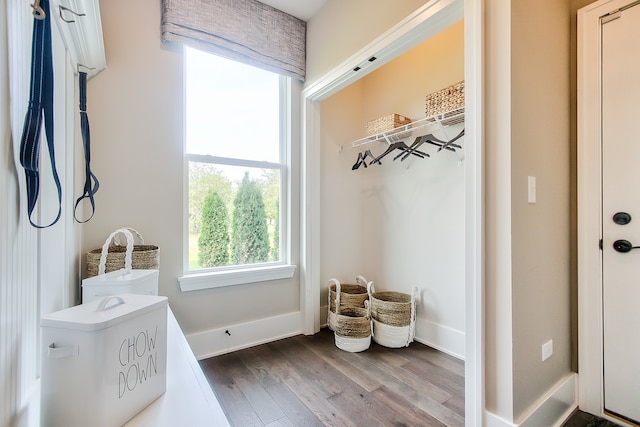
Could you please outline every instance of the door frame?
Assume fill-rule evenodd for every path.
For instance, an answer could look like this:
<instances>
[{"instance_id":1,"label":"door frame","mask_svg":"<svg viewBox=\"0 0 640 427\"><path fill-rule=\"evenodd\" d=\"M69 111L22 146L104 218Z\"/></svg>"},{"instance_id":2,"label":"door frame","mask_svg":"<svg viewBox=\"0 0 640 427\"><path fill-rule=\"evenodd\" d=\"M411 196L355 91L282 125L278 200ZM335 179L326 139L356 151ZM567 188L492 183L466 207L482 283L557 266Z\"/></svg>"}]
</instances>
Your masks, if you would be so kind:
<instances>
[{"instance_id":1,"label":"door frame","mask_svg":"<svg viewBox=\"0 0 640 427\"><path fill-rule=\"evenodd\" d=\"M465 382L465 426L482 426L484 403L484 267L483 263L484 231L483 197L484 193L483 152L483 14L483 0L432 0L321 78L305 87L302 93L302 139L301 252L301 328L304 334L314 334L320 327L320 204L320 131L320 101L333 94L464 17L465 125ZM377 59L374 63L367 60L374 55ZM361 68L357 74L352 70L357 66Z\"/></svg>"},{"instance_id":2,"label":"door frame","mask_svg":"<svg viewBox=\"0 0 640 427\"><path fill-rule=\"evenodd\" d=\"M578 260L578 360L579 373L578 398L580 409L620 422L619 419L609 417L604 413L603 340L602 258L599 243L602 236L602 212L601 97L601 17L615 10L634 2L633 0L600 0L578 10L577 53L577 134Z\"/></svg>"}]
</instances>

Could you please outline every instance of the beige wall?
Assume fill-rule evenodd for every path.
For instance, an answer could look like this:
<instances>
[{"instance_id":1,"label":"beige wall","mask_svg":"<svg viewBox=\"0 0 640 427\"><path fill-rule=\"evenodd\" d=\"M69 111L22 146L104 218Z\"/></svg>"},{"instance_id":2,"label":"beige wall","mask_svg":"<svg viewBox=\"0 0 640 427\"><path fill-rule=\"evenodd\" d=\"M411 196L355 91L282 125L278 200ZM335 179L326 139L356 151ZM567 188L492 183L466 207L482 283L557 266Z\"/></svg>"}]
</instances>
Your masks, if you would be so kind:
<instances>
[{"instance_id":1,"label":"beige wall","mask_svg":"<svg viewBox=\"0 0 640 427\"><path fill-rule=\"evenodd\" d=\"M324 75L332 69L378 37L426 3L426 0L404 0L400 1L376 0L357 0L341 1L329 0L307 24L307 82L311 83Z\"/></svg>"},{"instance_id":2,"label":"beige wall","mask_svg":"<svg viewBox=\"0 0 640 427\"><path fill-rule=\"evenodd\" d=\"M125 225L138 229L148 243L160 246L160 293L167 296L181 326L187 334L226 326L299 310L299 295L297 275L292 280L269 282L183 293L179 290L177 279L183 272L183 68L181 52L163 48L160 39L160 2L153 0L130 1L124 0L100 1L107 62L107 69L88 82L88 111L92 134L92 166L100 181L95 217L83 229L83 251L100 247L111 231Z\"/></svg>"},{"instance_id":3,"label":"beige wall","mask_svg":"<svg viewBox=\"0 0 640 427\"><path fill-rule=\"evenodd\" d=\"M571 336L570 197L569 42L570 36L569 1L521 1L497 0L487 2L487 83L486 116L487 214L486 349L486 404L488 409L504 419L517 422L528 409L571 370ZM537 180L537 204L527 204L527 176L535 176ZM553 356L545 362L541 362L541 345L553 338Z\"/></svg>"},{"instance_id":4,"label":"beige wall","mask_svg":"<svg viewBox=\"0 0 640 427\"><path fill-rule=\"evenodd\" d=\"M559 380L570 371L570 258L569 118L569 1L548 0L538 1L512 1L511 102L512 137L511 141L512 247L513 282L512 286L513 308L514 411L516 418ZM527 176L535 176L537 181L537 204L527 204ZM541 345L553 338L553 356L545 362L541 362Z\"/></svg>"}]
</instances>

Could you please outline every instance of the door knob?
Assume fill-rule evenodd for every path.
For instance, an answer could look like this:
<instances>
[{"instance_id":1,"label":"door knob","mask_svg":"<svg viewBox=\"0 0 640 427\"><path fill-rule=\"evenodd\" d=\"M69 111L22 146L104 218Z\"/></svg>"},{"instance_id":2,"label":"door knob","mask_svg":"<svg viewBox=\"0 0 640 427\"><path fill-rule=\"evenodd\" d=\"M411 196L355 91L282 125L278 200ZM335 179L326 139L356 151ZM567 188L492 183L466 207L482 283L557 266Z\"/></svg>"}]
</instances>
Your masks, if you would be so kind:
<instances>
[{"instance_id":1,"label":"door knob","mask_svg":"<svg viewBox=\"0 0 640 427\"><path fill-rule=\"evenodd\" d=\"M631 242L627 240L621 239L617 240L613 243L613 247L617 252L624 253L630 252L633 248L634 249L640 248L640 246L633 246Z\"/></svg>"},{"instance_id":2,"label":"door knob","mask_svg":"<svg viewBox=\"0 0 640 427\"><path fill-rule=\"evenodd\" d=\"M613 218L614 223L618 224L619 225L625 225L631 222L631 215L625 212L618 212L614 214L612 220Z\"/></svg>"}]
</instances>

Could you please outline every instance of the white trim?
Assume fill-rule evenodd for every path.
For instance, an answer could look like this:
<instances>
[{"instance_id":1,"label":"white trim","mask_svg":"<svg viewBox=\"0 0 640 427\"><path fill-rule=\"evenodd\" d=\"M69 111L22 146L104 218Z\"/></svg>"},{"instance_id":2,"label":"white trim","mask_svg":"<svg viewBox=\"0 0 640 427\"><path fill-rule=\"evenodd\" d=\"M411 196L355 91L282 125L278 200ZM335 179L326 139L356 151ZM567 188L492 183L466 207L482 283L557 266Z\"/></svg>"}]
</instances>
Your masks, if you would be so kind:
<instances>
[{"instance_id":1,"label":"white trim","mask_svg":"<svg viewBox=\"0 0 640 427\"><path fill-rule=\"evenodd\" d=\"M318 104L309 99L309 95L305 95L303 90L302 111L301 171L300 222L301 226L300 243L301 260L300 291L300 304L302 316L302 329L304 334L312 334L318 332L320 328L320 247L321 230L319 214L320 210L320 144L313 142L320 140L320 110Z\"/></svg>"},{"instance_id":2,"label":"white trim","mask_svg":"<svg viewBox=\"0 0 640 427\"><path fill-rule=\"evenodd\" d=\"M633 2L632 0L601 0L578 10L578 47L577 88L578 97L577 108L577 142L578 252L578 340L579 344L578 359L580 376L579 389L579 403L581 408L587 412L602 416L604 411L603 390L603 357L602 267L601 253L598 242L601 238L602 213L601 198L601 73L601 32L600 17L608 13Z\"/></svg>"},{"instance_id":3,"label":"white trim","mask_svg":"<svg viewBox=\"0 0 640 427\"><path fill-rule=\"evenodd\" d=\"M207 289L273 280L287 279L293 277L296 269L296 265L272 265L267 266L243 269L238 269L187 274L178 278L180 288L183 292Z\"/></svg>"},{"instance_id":4,"label":"white trim","mask_svg":"<svg viewBox=\"0 0 640 427\"><path fill-rule=\"evenodd\" d=\"M461 331L434 322L430 320L418 317L416 318L415 341L429 346L464 361L465 357L465 333Z\"/></svg>"},{"instance_id":5,"label":"white trim","mask_svg":"<svg viewBox=\"0 0 640 427\"><path fill-rule=\"evenodd\" d=\"M331 95L375 70L401 54L458 21L464 18L464 4L462 0L431 0L393 27L322 77L306 84L303 93L304 98L313 101L319 101ZM368 60L373 56L377 59L373 62ZM358 66L358 71L353 70Z\"/></svg>"},{"instance_id":6,"label":"white trim","mask_svg":"<svg viewBox=\"0 0 640 427\"><path fill-rule=\"evenodd\" d=\"M577 397L578 377L576 373L571 373L561 380L543 397L524 414L517 423L512 423L505 420L488 411L485 411L483 425L487 427L537 427L541 426L558 427L562 426L577 408Z\"/></svg>"},{"instance_id":7,"label":"white trim","mask_svg":"<svg viewBox=\"0 0 640 427\"><path fill-rule=\"evenodd\" d=\"M463 353L465 362L465 426L482 426L482 413L485 407L484 348L484 247L485 243L484 222L484 85L483 61L484 55L484 23L483 0L464 0L464 23L465 105L465 267L465 328Z\"/></svg>"},{"instance_id":8,"label":"white trim","mask_svg":"<svg viewBox=\"0 0 640 427\"><path fill-rule=\"evenodd\" d=\"M223 354L301 334L300 326L300 312L294 312L277 316L205 331L188 335L186 338L197 359L199 360Z\"/></svg>"},{"instance_id":9,"label":"white trim","mask_svg":"<svg viewBox=\"0 0 640 427\"><path fill-rule=\"evenodd\" d=\"M315 143L319 138L320 117L319 102L443 29L464 17L465 21L465 81L466 109L465 124L470 142L465 150L466 183L465 290L466 327L465 342L465 426L482 426L484 405L484 344L483 302L484 276L483 251L484 243L483 220L483 74L483 0L432 0L324 76L313 82L308 82L302 93L303 118L301 163L303 190L301 201L301 298L302 330L306 335L318 331L320 326L320 267L319 248L321 236L318 216L320 201L319 144ZM367 60L373 56L377 58L373 63ZM352 70L357 66L362 68L356 73Z\"/></svg>"},{"instance_id":10,"label":"white trim","mask_svg":"<svg viewBox=\"0 0 640 427\"><path fill-rule=\"evenodd\" d=\"M278 163L237 158L231 158L200 154L186 153L185 155L188 162L194 162L212 164L219 164L223 165L244 167L268 169L278 169L282 171L286 170L286 164L282 163Z\"/></svg>"},{"instance_id":11,"label":"white trim","mask_svg":"<svg viewBox=\"0 0 640 427\"><path fill-rule=\"evenodd\" d=\"M106 61L100 9L98 0L85 1L71 0L52 0L50 7L50 13L57 19L54 19L63 41L69 52L75 74L79 71L86 72L89 78L95 75L106 68ZM74 16L71 12L60 11L59 6L63 6L72 11L77 11L83 13L81 17ZM63 22L63 15L65 19L74 19L72 23ZM81 65L82 69L78 70Z\"/></svg>"}]
</instances>

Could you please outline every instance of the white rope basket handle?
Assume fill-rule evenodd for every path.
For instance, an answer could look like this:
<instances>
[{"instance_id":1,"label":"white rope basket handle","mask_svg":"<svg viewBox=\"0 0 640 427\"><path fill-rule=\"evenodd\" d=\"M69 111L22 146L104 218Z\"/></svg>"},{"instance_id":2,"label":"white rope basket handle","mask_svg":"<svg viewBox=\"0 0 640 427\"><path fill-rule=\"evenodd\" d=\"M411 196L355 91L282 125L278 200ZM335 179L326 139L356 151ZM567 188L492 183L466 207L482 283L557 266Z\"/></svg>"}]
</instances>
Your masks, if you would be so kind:
<instances>
[{"instance_id":1,"label":"white rope basket handle","mask_svg":"<svg viewBox=\"0 0 640 427\"><path fill-rule=\"evenodd\" d=\"M371 319L371 305L369 301L370 300L366 300L365 299L364 304L366 311L366 316L370 321Z\"/></svg>"},{"instance_id":2,"label":"white rope basket handle","mask_svg":"<svg viewBox=\"0 0 640 427\"><path fill-rule=\"evenodd\" d=\"M132 233L134 237L137 237L140 244L144 244L144 239L140 233L136 230L134 228L128 227L122 227L122 229L124 229L128 230ZM121 245L120 239L120 235L119 234L115 236L113 242L117 245Z\"/></svg>"},{"instance_id":3,"label":"white rope basket handle","mask_svg":"<svg viewBox=\"0 0 640 427\"><path fill-rule=\"evenodd\" d=\"M355 279L356 280L356 284L366 287L368 283L367 279L363 276L361 275L357 275Z\"/></svg>"},{"instance_id":4,"label":"white rope basket handle","mask_svg":"<svg viewBox=\"0 0 640 427\"><path fill-rule=\"evenodd\" d=\"M406 346L409 346L410 343L413 342L415 335L416 310L416 299L418 295L418 288L414 286L411 293L411 312L410 316L409 332Z\"/></svg>"},{"instance_id":5,"label":"white rope basket handle","mask_svg":"<svg viewBox=\"0 0 640 427\"><path fill-rule=\"evenodd\" d=\"M371 298L372 293L375 293L374 285L373 281L369 281L371 282L367 282L367 291L369 295L369 298Z\"/></svg>"},{"instance_id":6,"label":"white rope basket handle","mask_svg":"<svg viewBox=\"0 0 640 427\"><path fill-rule=\"evenodd\" d=\"M371 312L372 302L372 294L375 292L374 285L373 281L369 281L368 283L367 281L368 305L369 314L371 325L371 334L373 338L374 336L374 330L373 317Z\"/></svg>"},{"instance_id":7,"label":"white rope basket handle","mask_svg":"<svg viewBox=\"0 0 640 427\"><path fill-rule=\"evenodd\" d=\"M120 228L112 233L106 240L102 248L98 271L99 275L105 274L108 251L111 241L120 233L124 234L126 238L127 242L125 256L125 272L130 273L132 269L132 255L134 243L133 235L128 228Z\"/></svg>"},{"instance_id":8,"label":"white rope basket handle","mask_svg":"<svg viewBox=\"0 0 640 427\"><path fill-rule=\"evenodd\" d=\"M336 286L336 314L339 314L340 300L340 292L341 290L340 285L341 287L340 282L336 279L334 278L329 280L328 302L330 308L331 302L331 284L335 284Z\"/></svg>"}]
</instances>

